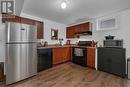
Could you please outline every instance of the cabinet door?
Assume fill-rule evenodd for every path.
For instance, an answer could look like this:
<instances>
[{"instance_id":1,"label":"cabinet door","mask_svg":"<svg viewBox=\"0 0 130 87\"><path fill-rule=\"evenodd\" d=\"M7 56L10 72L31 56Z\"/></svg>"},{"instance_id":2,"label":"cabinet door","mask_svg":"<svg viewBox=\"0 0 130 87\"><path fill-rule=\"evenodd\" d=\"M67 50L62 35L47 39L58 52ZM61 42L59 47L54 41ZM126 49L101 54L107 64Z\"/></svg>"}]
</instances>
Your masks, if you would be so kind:
<instances>
[{"instance_id":1,"label":"cabinet door","mask_svg":"<svg viewBox=\"0 0 130 87\"><path fill-rule=\"evenodd\" d=\"M87 29L83 26L86 24L78 24L80 25L76 25L76 31L79 32L85 32L86 30Z\"/></svg>"},{"instance_id":2,"label":"cabinet door","mask_svg":"<svg viewBox=\"0 0 130 87\"><path fill-rule=\"evenodd\" d=\"M68 47L65 47L61 48L53 48L53 64L57 64L65 62L70 60L70 48Z\"/></svg>"},{"instance_id":3,"label":"cabinet door","mask_svg":"<svg viewBox=\"0 0 130 87\"><path fill-rule=\"evenodd\" d=\"M109 55L112 61L111 64L111 73L122 76L123 78L125 75L125 66L126 68L125 63L125 49L119 48L111 48L107 49L111 52L108 52L111 54Z\"/></svg>"},{"instance_id":4,"label":"cabinet door","mask_svg":"<svg viewBox=\"0 0 130 87\"><path fill-rule=\"evenodd\" d=\"M95 48L87 48L87 66L92 67L90 68L95 68Z\"/></svg>"},{"instance_id":5,"label":"cabinet door","mask_svg":"<svg viewBox=\"0 0 130 87\"><path fill-rule=\"evenodd\" d=\"M109 56L109 51L105 48L98 48L98 69L101 70L108 72L111 71L110 69L111 65L110 67L111 60Z\"/></svg>"},{"instance_id":6,"label":"cabinet door","mask_svg":"<svg viewBox=\"0 0 130 87\"><path fill-rule=\"evenodd\" d=\"M44 23L42 22L36 21L35 24L36 22L37 30L37 39L43 39L44 37Z\"/></svg>"},{"instance_id":7,"label":"cabinet door","mask_svg":"<svg viewBox=\"0 0 130 87\"><path fill-rule=\"evenodd\" d=\"M125 75L125 49L119 48L98 48L98 69L101 70L111 73L122 76L123 78Z\"/></svg>"},{"instance_id":8,"label":"cabinet door","mask_svg":"<svg viewBox=\"0 0 130 87\"><path fill-rule=\"evenodd\" d=\"M83 31L89 31L91 27L90 28L90 24L92 23L89 22L85 23L81 26L83 26Z\"/></svg>"},{"instance_id":9,"label":"cabinet door","mask_svg":"<svg viewBox=\"0 0 130 87\"><path fill-rule=\"evenodd\" d=\"M75 34L77 31L76 27L74 26L70 27L67 27L66 38L78 38L80 37Z\"/></svg>"},{"instance_id":10,"label":"cabinet door","mask_svg":"<svg viewBox=\"0 0 130 87\"><path fill-rule=\"evenodd\" d=\"M67 27L66 34L66 38L71 38L70 35L71 30L68 28Z\"/></svg>"},{"instance_id":11,"label":"cabinet door","mask_svg":"<svg viewBox=\"0 0 130 87\"><path fill-rule=\"evenodd\" d=\"M53 64L57 64L62 63L62 49L60 48L53 48Z\"/></svg>"},{"instance_id":12,"label":"cabinet door","mask_svg":"<svg viewBox=\"0 0 130 87\"><path fill-rule=\"evenodd\" d=\"M62 50L62 54L63 62L69 61L70 59L70 48L68 47L64 47L66 48L61 48Z\"/></svg>"},{"instance_id":13,"label":"cabinet door","mask_svg":"<svg viewBox=\"0 0 130 87\"><path fill-rule=\"evenodd\" d=\"M125 64L114 62L112 62L111 65L111 73L124 77L125 77Z\"/></svg>"},{"instance_id":14,"label":"cabinet door","mask_svg":"<svg viewBox=\"0 0 130 87\"><path fill-rule=\"evenodd\" d=\"M21 23L25 24L34 25L35 25L35 21L27 18L21 17Z\"/></svg>"},{"instance_id":15,"label":"cabinet door","mask_svg":"<svg viewBox=\"0 0 130 87\"><path fill-rule=\"evenodd\" d=\"M3 23L7 21L10 22L14 22L21 23L21 17L13 15L2 14L2 21Z\"/></svg>"}]
</instances>

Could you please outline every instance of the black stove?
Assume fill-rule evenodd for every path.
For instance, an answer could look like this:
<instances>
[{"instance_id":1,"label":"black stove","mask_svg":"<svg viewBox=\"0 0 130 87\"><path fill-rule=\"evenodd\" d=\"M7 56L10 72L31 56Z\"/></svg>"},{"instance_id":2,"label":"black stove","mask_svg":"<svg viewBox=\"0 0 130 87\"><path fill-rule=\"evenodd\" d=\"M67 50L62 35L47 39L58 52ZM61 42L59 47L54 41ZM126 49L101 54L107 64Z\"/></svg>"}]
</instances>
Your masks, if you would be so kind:
<instances>
[{"instance_id":1,"label":"black stove","mask_svg":"<svg viewBox=\"0 0 130 87\"><path fill-rule=\"evenodd\" d=\"M78 46L91 46L92 42L93 41L79 41L78 44Z\"/></svg>"},{"instance_id":2,"label":"black stove","mask_svg":"<svg viewBox=\"0 0 130 87\"><path fill-rule=\"evenodd\" d=\"M72 62L79 65L86 67L87 65L87 51L86 47L89 46L91 46L92 41L79 41L78 46L73 48L73 55Z\"/></svg>"}]
</instances>

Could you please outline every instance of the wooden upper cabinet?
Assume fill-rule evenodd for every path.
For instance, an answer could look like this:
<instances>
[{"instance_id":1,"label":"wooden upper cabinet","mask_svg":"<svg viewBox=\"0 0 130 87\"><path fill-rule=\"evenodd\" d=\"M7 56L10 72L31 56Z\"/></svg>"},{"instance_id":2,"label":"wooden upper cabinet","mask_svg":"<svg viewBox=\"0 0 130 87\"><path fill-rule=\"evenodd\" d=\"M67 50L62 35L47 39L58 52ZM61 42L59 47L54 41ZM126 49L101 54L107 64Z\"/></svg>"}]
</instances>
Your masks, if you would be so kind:
<instances>
[{"instance_id":1,"label":"wooden upper cabinet","mask_svg":"<svg viewBox=\"0 0 130 87\"><path fill-rule=\"evenodd\" d=\"M35 25L35 21L34 20L22 17L21 18L21 23L25 24L34 25Z\"/></svg>"},{"instance_id":2,"label":"wooden upper cabinet","mask_svg":"<svg viewBox=\"0 0 130 87\"><path fill-rule=\"evenodd\" d=\"M44 23L39 21L36 21L35 23L37 27L37 39L43 39L44 37Z\"/></svg>"},{"instance_id":3,"label":"wooden upper cabinet","mask_svg":"<svg viewBox=\"0 0 130 87\"><path fill-rule=\"evenodd\" d=\"M79 38L79 36L75 34L77 31L76 27L74 26L70 27L67 27L66 34L66 38Z\"/></svg>"},{"instance_id":4,"label":"wooden upper cabinet","mask_svg":"<svg viewBox=\"0 0 130 87\"><path fill-rule=\"evenodd\" d=\"M81 30L80 28L81 32L85 32L90 30L90 22L86 22L88 23L81 24Z\"/></svg>"},{"instance_id":5,"label":"wooden upper cabinet","mask_svg":"<svg viewBox=\"0 0 130 87\"><path fill-rule=\"evenodd\" d=\"M66 34L66 38L79 38L79 36L74 33L81 32L85 32L90 30L90 22L88 22L86 23L80 24L68 27L67 26Z\"/></svg>"},{"instance_id":6,"label":"wooden upper cabinet","mask_svg":"<svg viewBox=\"0 0 130 87\"><path fill-rule=\"evenodd\" d=\"M20 23L21 22L21 18L19 16L11 15L2 14L2 21L3 23L7 21L10 22L15 22Z\"/></svg>"},{"instance_id":7,"label":"wooden upper cabinet","mask_svg":"<svg viewBox=\"0 0 130 87\"><path fill-rule=\"evenodd\" d=\"M88 67L95 68L95 50L96 52L95 48L87 48L87 65Z\"/></svg>"}]
</instances>

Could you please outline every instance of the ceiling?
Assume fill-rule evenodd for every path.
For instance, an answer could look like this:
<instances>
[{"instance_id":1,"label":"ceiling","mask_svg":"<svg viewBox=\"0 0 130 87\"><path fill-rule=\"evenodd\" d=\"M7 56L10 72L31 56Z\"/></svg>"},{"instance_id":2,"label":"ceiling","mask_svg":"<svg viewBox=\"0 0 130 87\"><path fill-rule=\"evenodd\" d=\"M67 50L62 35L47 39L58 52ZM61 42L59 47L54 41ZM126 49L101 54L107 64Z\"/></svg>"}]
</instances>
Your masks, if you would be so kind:
<instances>
[{"instance_id":1,"label":"ceiling","mask_svg":"<svg viewBox=\"0 0 130 87\"><path fill-rule=\"evenodd\" d=\"M67 3L68 5L66 9L61 9L60 6L61 0L25 0L24 3L23 12L29 14L40 17L45 18L58 22L66 24L71 24L79 22L86 21L89 19L111 12L123 10L129 8L130 8L130 0L66 0L68 1Z\"/></svg>"},{"instance_id":2,"label":"ceiling","mask_svg":"<svg viewBox=\"0 0 130 87\"><path fill-rule=\"evenodd\" d=\"M15 0L15 13L16 15L20 15L24 4L24 0Z\"/></svg>"}]
</instances>

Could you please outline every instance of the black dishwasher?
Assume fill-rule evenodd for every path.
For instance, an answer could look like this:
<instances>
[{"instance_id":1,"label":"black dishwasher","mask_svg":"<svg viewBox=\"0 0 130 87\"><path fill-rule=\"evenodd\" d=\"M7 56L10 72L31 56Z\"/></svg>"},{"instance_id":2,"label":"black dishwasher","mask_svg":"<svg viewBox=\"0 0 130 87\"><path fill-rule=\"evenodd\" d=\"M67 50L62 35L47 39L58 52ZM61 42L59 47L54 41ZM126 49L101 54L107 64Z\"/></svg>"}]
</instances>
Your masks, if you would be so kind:
<instances>
[{"instance_id":1,"label":"black dishwasher","mask_svg":"<svg viewBox=\"0 0 130 87\"><path fill-rule=\"evenodd\" d=\"M39 48L38 51L38 67L37 65L38 72L45 70L52 67L52 49L50 48Z\"/></svg>"}]
</instances>

